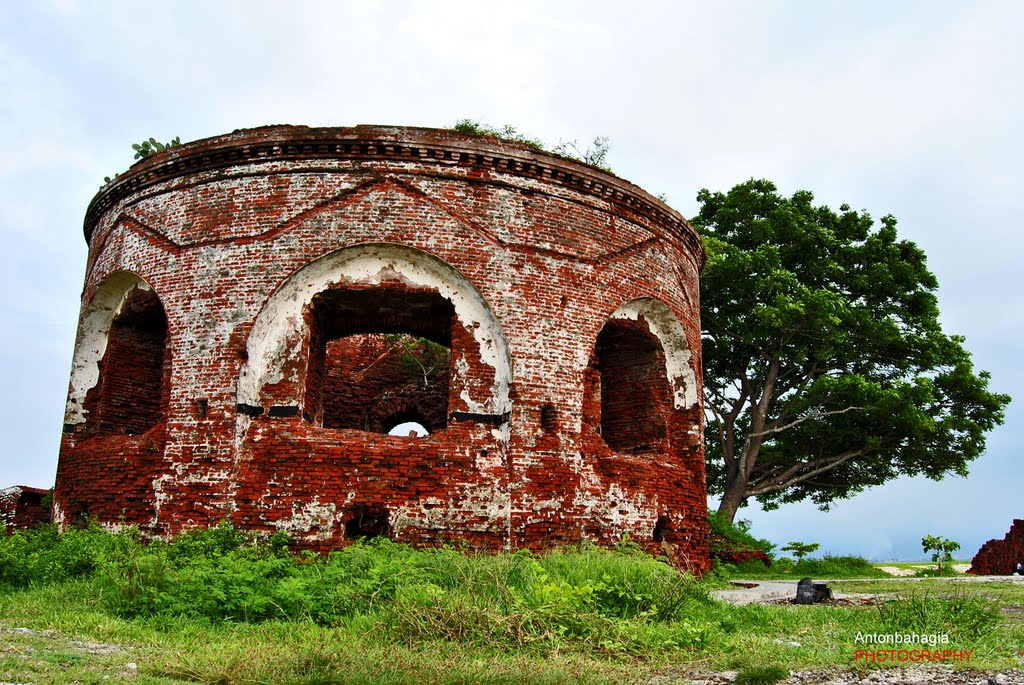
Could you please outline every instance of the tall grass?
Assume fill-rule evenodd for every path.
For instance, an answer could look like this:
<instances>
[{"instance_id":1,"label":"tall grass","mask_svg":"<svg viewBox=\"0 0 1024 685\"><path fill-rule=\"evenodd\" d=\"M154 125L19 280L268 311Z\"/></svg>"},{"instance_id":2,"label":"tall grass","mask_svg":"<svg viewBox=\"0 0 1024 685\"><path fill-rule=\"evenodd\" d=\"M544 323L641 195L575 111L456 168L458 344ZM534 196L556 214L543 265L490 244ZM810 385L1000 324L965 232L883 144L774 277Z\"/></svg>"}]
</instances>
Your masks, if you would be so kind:
<instances>
[{"instance_id":1,"label":"tall grass","mask_svg":"<svg viewBox=\"0 0 1024 685\"><path fill-rule=\"evenodd\" d=\"M132 530L112 534L94 527L57 536L51 528L0 539L0 624L61 630L93 640L144 644L146 677L228 683L438 683L625 682L619 669L624 663L652 668L667 662L694 661L743 671L749 682L766 682L783 672L751 668L769 661L783 669L849 665L858 633L948 633L958 648L975 649L985 664L1005 664L1024 639L1024 628L1006 624L984 599L933 594L897 599L875 607L726 605L709 598L705 584L625 544L617 551L585 546L540 553L477 554L443 548L418 550L384 540L357 543L329 555L293 554L282 537L260 542L227 526L185 535L170 543L143 543ZM60 678L99 683L83 664L60 674ZM33 680L28 670L11 678L0 662L0 680Z\"/></svg>"},{"instance_id":2,"label":"tall grass","mask_svg":"<svg viewBox=\"0 0 1024 685\"><path fill-rule=\"evenodd\" d=\"M77 577L92 577L107 611L122 618L180 618L218 622L306 621L329 627L360 625L406 644L439 638L474 645L556 648L560 646L636 654L698 645L707 631L687 618L693 607L712 604L706 592L690 577L626 544L616 551L587 546L536 554L527 551L493 555L466 553L447 548L418 550L383 539L357 543L329 555L291 554L281 537L263 543L224 525L187 534L170 543L142 543L131 530L113 535L95 527L58 535L51 529L19 534L0 542L5 584L21 587Z\"/></svg>"}]
</instances>

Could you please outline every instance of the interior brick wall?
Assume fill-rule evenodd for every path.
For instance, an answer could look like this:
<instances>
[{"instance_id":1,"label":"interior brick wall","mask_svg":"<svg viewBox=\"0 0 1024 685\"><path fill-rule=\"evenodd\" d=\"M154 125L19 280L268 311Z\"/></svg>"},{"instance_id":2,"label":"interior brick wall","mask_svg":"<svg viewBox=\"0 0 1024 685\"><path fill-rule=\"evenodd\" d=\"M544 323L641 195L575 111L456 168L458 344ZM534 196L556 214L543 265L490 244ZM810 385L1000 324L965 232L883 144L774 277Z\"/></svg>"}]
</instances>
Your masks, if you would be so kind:
<instances>
[{"instance_id":1,"label":"interior brick wall","mask_svg":"<svg viewBox=\"0 0 1024 685\"><path fill-rule=\"evenodd\" d=\"M699 573L709 569L702 426L698 276L704 258L699 239L683 217L634 185L587 165L494 139L429 129L266 127L198 141L143 160L96 195L85 218L89 253L80 330L54 497L56 521L65 527L86 516L138 524L149 534L164 536L227 519L256 531L289 530L298 548L334 549L361 535L383 535L414 544L464 543L480 549L535 548L584 540L610 545L626 537ZM450 358L431 386L389 405L380 398L409 380L399 351L381 346L385 335L423 337L448 347ZM106 351L96 365L82 345L97 338L98 295L125 272L152 286L149 305L132 294L111 322ZM348 273L325 276L323 288L301 306L281 293L301 293L323 264L346 255L360 255ZM432 432L424 439L382 434L388 418L416 409ZM666 321L678 327L678 340L665 347ZM370 415L370 431L354 428L359 413ZM368 374L366 362L375 355L384 357ZM84 419L73 403L84 392ZM266 342L279 332L282 352ZM492 321L501 333L485 337ZM134 379L117 390L116 378Z\"/></svg>"}]
</instances>

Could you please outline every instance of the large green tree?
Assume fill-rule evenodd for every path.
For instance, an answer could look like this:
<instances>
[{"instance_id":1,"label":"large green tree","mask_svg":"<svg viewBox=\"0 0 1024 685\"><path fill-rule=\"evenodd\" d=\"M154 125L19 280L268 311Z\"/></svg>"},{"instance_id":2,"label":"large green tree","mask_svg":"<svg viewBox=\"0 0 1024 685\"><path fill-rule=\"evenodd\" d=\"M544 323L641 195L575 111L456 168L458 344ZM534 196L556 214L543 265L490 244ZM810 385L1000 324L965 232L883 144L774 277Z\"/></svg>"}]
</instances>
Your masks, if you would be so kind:
<instances>
[{"instance_id":1,"label":"large green tree","mask_svg":"<svg viewBox=\"0 0 1024 685\"><path fill-rule=\"evenodd\" d=\"M877 225L867 213L816 206L810 191L783 198L771 182L753 179L725 193L700 191L701 211L692 221L703 236L709 259L701 280L709 491L721 496L719 512L730 518L751 497L767 508L808 498L822 506L902 475L924 475L937 480L949 474L966 475L968 463L984 451L986 433L1002 422L1008 396L989 391L989 373L975 371L961 337L942 332L935 293L937 283L919 247L897 236L895 218L886 215Z\"/></svg>"}]
</instances>

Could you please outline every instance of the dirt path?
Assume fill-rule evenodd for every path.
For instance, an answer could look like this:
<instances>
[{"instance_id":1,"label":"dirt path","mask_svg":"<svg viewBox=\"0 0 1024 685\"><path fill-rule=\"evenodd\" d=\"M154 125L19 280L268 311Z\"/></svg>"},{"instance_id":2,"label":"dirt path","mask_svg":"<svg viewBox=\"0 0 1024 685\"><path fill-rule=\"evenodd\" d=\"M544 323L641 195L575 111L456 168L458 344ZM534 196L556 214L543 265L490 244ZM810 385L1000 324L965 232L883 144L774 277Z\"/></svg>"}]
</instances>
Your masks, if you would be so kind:
<instances>
[{"instance_id":1,"label":"dirt path","mask_svg":"<svg viewBox=\"0 0 1024 685\"><path fill-rule=\"evenodd\" d=\"M730 582L737 587L729 590L719 590L712 594L717 598L738 606L756 602L770 602L796 595L797 580L734 580ZM902 582L911 583L925 581L941 580L945 582L974 584L983 583L1001 583L1024 584L1024 576L961 576L940 578L897 577L876 579L814 579L818 582L832 583L883 582ZM846 594L835 594L836 598L841 599L852 595Z\"/></svg>"}]
</instances>

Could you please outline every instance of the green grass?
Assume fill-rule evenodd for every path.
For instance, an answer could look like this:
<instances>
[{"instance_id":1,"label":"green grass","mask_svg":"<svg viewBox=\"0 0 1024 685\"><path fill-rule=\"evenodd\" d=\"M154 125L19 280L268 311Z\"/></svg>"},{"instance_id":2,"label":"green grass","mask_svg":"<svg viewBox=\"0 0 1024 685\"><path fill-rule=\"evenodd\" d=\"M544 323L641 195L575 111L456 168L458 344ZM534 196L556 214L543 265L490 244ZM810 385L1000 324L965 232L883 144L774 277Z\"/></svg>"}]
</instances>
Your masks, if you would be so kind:
<instances>
[{"instance_id":1,"label":"green grass","mask_svg":"<svg viewBox=\"0 0 1024 685\"><path fill-rule=\"evenodd\" d=\"M789 676L789 672L785 669L774 665L753 665L745 667L738 672L735 681L736 685L771 685L785 679Z\"/></svg>"},{"instance_id":2,"label":"green grass","mask_svg":"<svg viewBox=\"0 0 1024 685\"><path fill-rule=\"evenodd\" d=\"M890 574L880 570L860 556L835 556L827 554L820 558L805 558L796 562L786 558L777 559L770 568L759 562L749 562L738 566L726 565L719 565L719 575L729 578L744 579L801 579L809 576L816 580L854 578L891 578Z\"/></svg>"},{"instance_id":3,"label":"green grass","mask_svg":"<svg viewBox=\"0 0 1024 685\"><path fill-rule=\"evenodd\" d=\"M854 666L857 633L947 632L954 648L975 650L972 667L1003 668L1018 665L1013 656L1024 643L1023 620L1008 609L1024 601L1024 591L1014 586L949 589L956 581L920 581L909 595L907 585L874 581L836 585L843 592L889 587L905 594L877 606L730 606L708 598L708 583L700 583L627 545L616 551L584 547L546 553L466 554L449 549L417 550L387 542L354 546L328 557L290 555L282 543L255 545L249 538L224 527L167 544L142 545L129 531L116 537L93 530L55 539L47 533L0 541L5 582L0 584L0 682L100 682L257 684L401 683L643 683L661 669L732 669L763 683L780 672ZM780 671L763 672L754 667L770 663Z\"/></svg>"}]
</instances>

